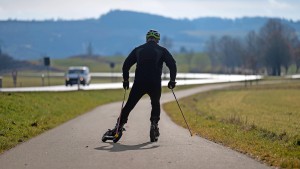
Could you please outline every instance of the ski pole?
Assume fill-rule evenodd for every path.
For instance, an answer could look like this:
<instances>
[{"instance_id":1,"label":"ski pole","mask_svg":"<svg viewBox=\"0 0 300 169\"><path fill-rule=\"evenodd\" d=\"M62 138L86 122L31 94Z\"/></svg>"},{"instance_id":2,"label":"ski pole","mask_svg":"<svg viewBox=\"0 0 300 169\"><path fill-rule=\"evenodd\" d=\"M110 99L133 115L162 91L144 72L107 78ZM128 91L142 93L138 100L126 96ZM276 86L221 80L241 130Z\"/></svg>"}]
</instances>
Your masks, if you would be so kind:
<instances>
[{"instance_id":1,"label":"ski pole","mask_svg":"<svg viewBox=\"0 0 300 169\"><path fill-rule=\"evenodd\" d=\"M178 101L174 92L172 88L171 90L172 92L176 101L179 108L183 117L189 131L192 138L192 133L188 124L183 113Z\"/></svg>"},{"instance_id":2,"label":"ski pole","mask_svg":"<svg viewBox=\"0 0 300 169\"><path fill-rule=\"evenodd\" d=\"M124 89L124 93L122 105L120 113L118 120L117 128L115 136L116 139L118 136L118 131L119 133L118 129L119 131L120 119L121 121L122 110L124 105L126 93L126 89Z\"/></svg>"}]
</instances>

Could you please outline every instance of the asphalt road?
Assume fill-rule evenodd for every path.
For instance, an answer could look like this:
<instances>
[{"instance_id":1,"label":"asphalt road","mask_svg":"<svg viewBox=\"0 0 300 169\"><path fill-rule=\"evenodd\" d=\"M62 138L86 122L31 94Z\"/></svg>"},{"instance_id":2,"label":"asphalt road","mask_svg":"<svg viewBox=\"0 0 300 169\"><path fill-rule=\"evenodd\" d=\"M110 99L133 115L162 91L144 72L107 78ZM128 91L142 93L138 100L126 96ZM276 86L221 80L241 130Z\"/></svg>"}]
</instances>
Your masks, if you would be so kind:
<instances>
[{"instance_id":1,"label":"asphalt road","mask_svg":"<svg viewBox=\"0 0 300 169\"><path fill-rule=\"evenodd\" d=\"M37 169L133 169L137 168L150 169L215 169L259 169L270 168L265 165L252 159L245 155L197 136L190 137L188 130L178 126L171 121L164 111L162 111L161 118L159 125L161 135L157 143L151 143L149 138L150 122L149 120L151 107L149 98L145 96L137 105L131 113L123 136L119 142L115 144L110 142L104 143L101 142L101 135L109 128L114 127L117 118L120 110L121 102L111 103L97 108L85 114L28 141L0 155L0 169L20 169L24 168ZM176 92L178 98L186 96L203 91L228 86L229 84L195 88ZM163 103L174 100L173 95L169 93L163 95L161 101Z\"/></svg>"}]
</instances>

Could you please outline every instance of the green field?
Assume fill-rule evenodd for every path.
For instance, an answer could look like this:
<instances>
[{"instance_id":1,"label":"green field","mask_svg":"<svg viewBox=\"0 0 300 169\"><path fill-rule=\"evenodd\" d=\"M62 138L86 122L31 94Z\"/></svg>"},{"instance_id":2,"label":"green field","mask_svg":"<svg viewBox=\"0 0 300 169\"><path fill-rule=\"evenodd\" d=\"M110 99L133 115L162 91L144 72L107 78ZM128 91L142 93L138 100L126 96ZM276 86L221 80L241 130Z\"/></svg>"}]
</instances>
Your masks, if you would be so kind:
<instances>
[{"instance_id":1,"label":"green field","mask_svg":"<svg viewBox=\"0 0 300 169\"><path fill-rule=\"evenodd\" d=\"M46 76L43 80L42 77L34 77L22 76L18 76L17 81L16 87L35 87L44 86L48 86L48 79ZM121 77L117 78L116 77L112 78L108 77L92 77L91 80L91 84L100 83L104 83L119 82L121 83L123 79ZM57 85L65 85L65 79L62 75L62 77L50 77L49 82L50 86ZM13 80L11 76L3 76L3 82L2 87L5 88L9 88L14 87ZM43 81L44 79L44 83Z\"/></svg>"},{"instance_id":2,"label":"green field","mask_svg":"<svg viewBox=\"0 0 300 169\"><path fill-rule=\"evenodd\" d=\"M69 66L87 66L89 67L91 72L112 72L110 71L118 72L122 72L122 67L123 63L126 58L126 56L112 56L108 57L74 57L62 59L56 59L52 61L52 66L57 69L60 70L66 71L67 70ZM198 72L208 72L211 68L211 64L209 59L207 55L199 53L195 53L193 54L178 54L174 55L174 59L176 60L179 72L191 72L189 71ZM110 63L115 63L115 68L111 70ZM134 71L135 67L134 65L130 71Z\"/></svg>"},{"instance_id":3,"label":"green field","mask_svg":"<svg viewBox=\"0 0 300 169\"><path fill-rule=\"evenodd\" d=\"M82 57L74 57L63 59L54 59L51 64L52 64L53 67L59 70L66 72L70 66L88 66L91 72L110 72L112 71L117 72L121 72L123 63L125 59L125 57L119 56L112 56L110 57L90 57L86 58ZM115 67L112 69L111 70L110 64L111 62L115 63Z\"/></svg>"},{"instance_id":4,"label":"green field","mask_svg":"<svg viewBox=\"0 0 300 169\"><path fill-rule=\"evenodd\" d=\"M194 133L211 140L230 147L272 165L284 168L300 168L300 106L299 102L300 98L300 82L290 82L282 84L253 86L249 88L234 88L225 90L213 91L194 95L180 100L183 110L187 117L187 121L189 122ZM164 108L175 122L183 126L186 126L175 102L164 105Z\"/></svg>"},{"instance_id":5,"label":"green field","mask_svg":"<svg viewBox=\"0 0 300 169\"><path fill-rule=\"evenodd\" d=\"M40 77L32 77L22 76L18 76L17 80L16 87L31 87L44 86L48 86L48 81L47 77L42 78L42 76ZM14 85L12 77L8 75L6 75L2 77L2 87L5 88L9 88L14 87ZM49 83L52 87L52 85L63 85L65 84L65 80L64 77L52 77L49 79Z\"/></svg>"}]
</instances>

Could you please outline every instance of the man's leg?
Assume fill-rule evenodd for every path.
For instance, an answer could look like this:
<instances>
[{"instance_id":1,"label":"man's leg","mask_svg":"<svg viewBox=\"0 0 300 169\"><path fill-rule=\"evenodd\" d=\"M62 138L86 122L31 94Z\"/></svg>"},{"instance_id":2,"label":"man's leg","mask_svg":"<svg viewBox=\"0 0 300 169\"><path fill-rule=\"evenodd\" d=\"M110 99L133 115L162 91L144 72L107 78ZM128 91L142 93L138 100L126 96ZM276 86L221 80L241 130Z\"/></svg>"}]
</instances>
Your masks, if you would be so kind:
<instances>
[{"instance_id":1,"label":"man's leg","mask_svg":"<svg viewBox=\"0 0 300 169\"><path fill-rule=\"evenodd\" d=\"M134 84L129 95L127 102L122 110L120 121L120 123L118 123L119 118L118 117L117 122L115 128L111 130L109 130L103 135L102 140L104 142L107 140L113 140L115 143L119 141L119 140L122 136L123 127L126 122L127 124L127 120L130 112L135 106L140 99L144 94L143 91L144 91L142 85L139 85L134 83ZM117 130L119 132L116 134Z\"/></svg>"},{"instance_id":2,"label":"man's leg","mask_svg":"<svg viewBox=\"0 0 300 169\"><path fill-rule=\"evenodd\" d=\"M151 112L151 116L150 121L151 121L150 132L150 140L151 142L155 142L159 140L158 139L159 135L160 135L158 126L158 122L160 119L160 105L161 89L161 85L159 84L151 84L153 85L149 86L148 93L150 97L151 101L152 108Z\"/></svg>"},{"instance_id":3,"label":"man's leg","mask_svg":"<svg viewBox=\"0 0 300 169\"><path fill-rule=\"evenodd\" d=\"M151 116L150 121L152 122L156 122L157 124L160 119L160 106L161 90L161 85L159 84L155 84L154 86L153 84L148 92L149 96L150 96L152 108L151 112Z\"/></svg>"},{"instance_id":4,"label":"man's leg","mask_svg":"<svg viewBox=\"0 0 300 169\"><path fill-rule=\"evenodd\" d=\"M145 93L144 89L143 91L143 86L137 83L134 83L130 93L129 96L129 97L123 109L122 110L120 124L124 124L127 123L128 117L130 113L137 103Z\"/></svg>"}]
</instances>

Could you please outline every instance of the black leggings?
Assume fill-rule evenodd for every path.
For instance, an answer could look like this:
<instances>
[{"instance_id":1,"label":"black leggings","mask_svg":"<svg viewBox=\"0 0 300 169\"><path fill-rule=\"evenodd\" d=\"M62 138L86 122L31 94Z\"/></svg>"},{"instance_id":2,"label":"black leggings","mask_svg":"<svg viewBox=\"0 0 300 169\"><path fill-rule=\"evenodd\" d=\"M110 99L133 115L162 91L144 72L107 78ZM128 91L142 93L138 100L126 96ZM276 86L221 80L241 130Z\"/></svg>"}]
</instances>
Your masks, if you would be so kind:
<instances>
[{"instance_id":1,"label":"black leggings","mask_svg":"<svg viewBox=\"0 0 300 169\"><path fill-rule=\"evenodd\" d=\"M125 124L123 123L127 123L128 117L131 111L135 106L139 100L140 100L143 95L147 94L150 96L152 108L151 112L151 116L150 120L151 122L155 122L157 123L160 119L160 107L161 87L161 83L148 83L134 82L133 86L129 95L129 97L123 109L122 108L122 113L120 123Z\"/></svg>"}]
</instances>

